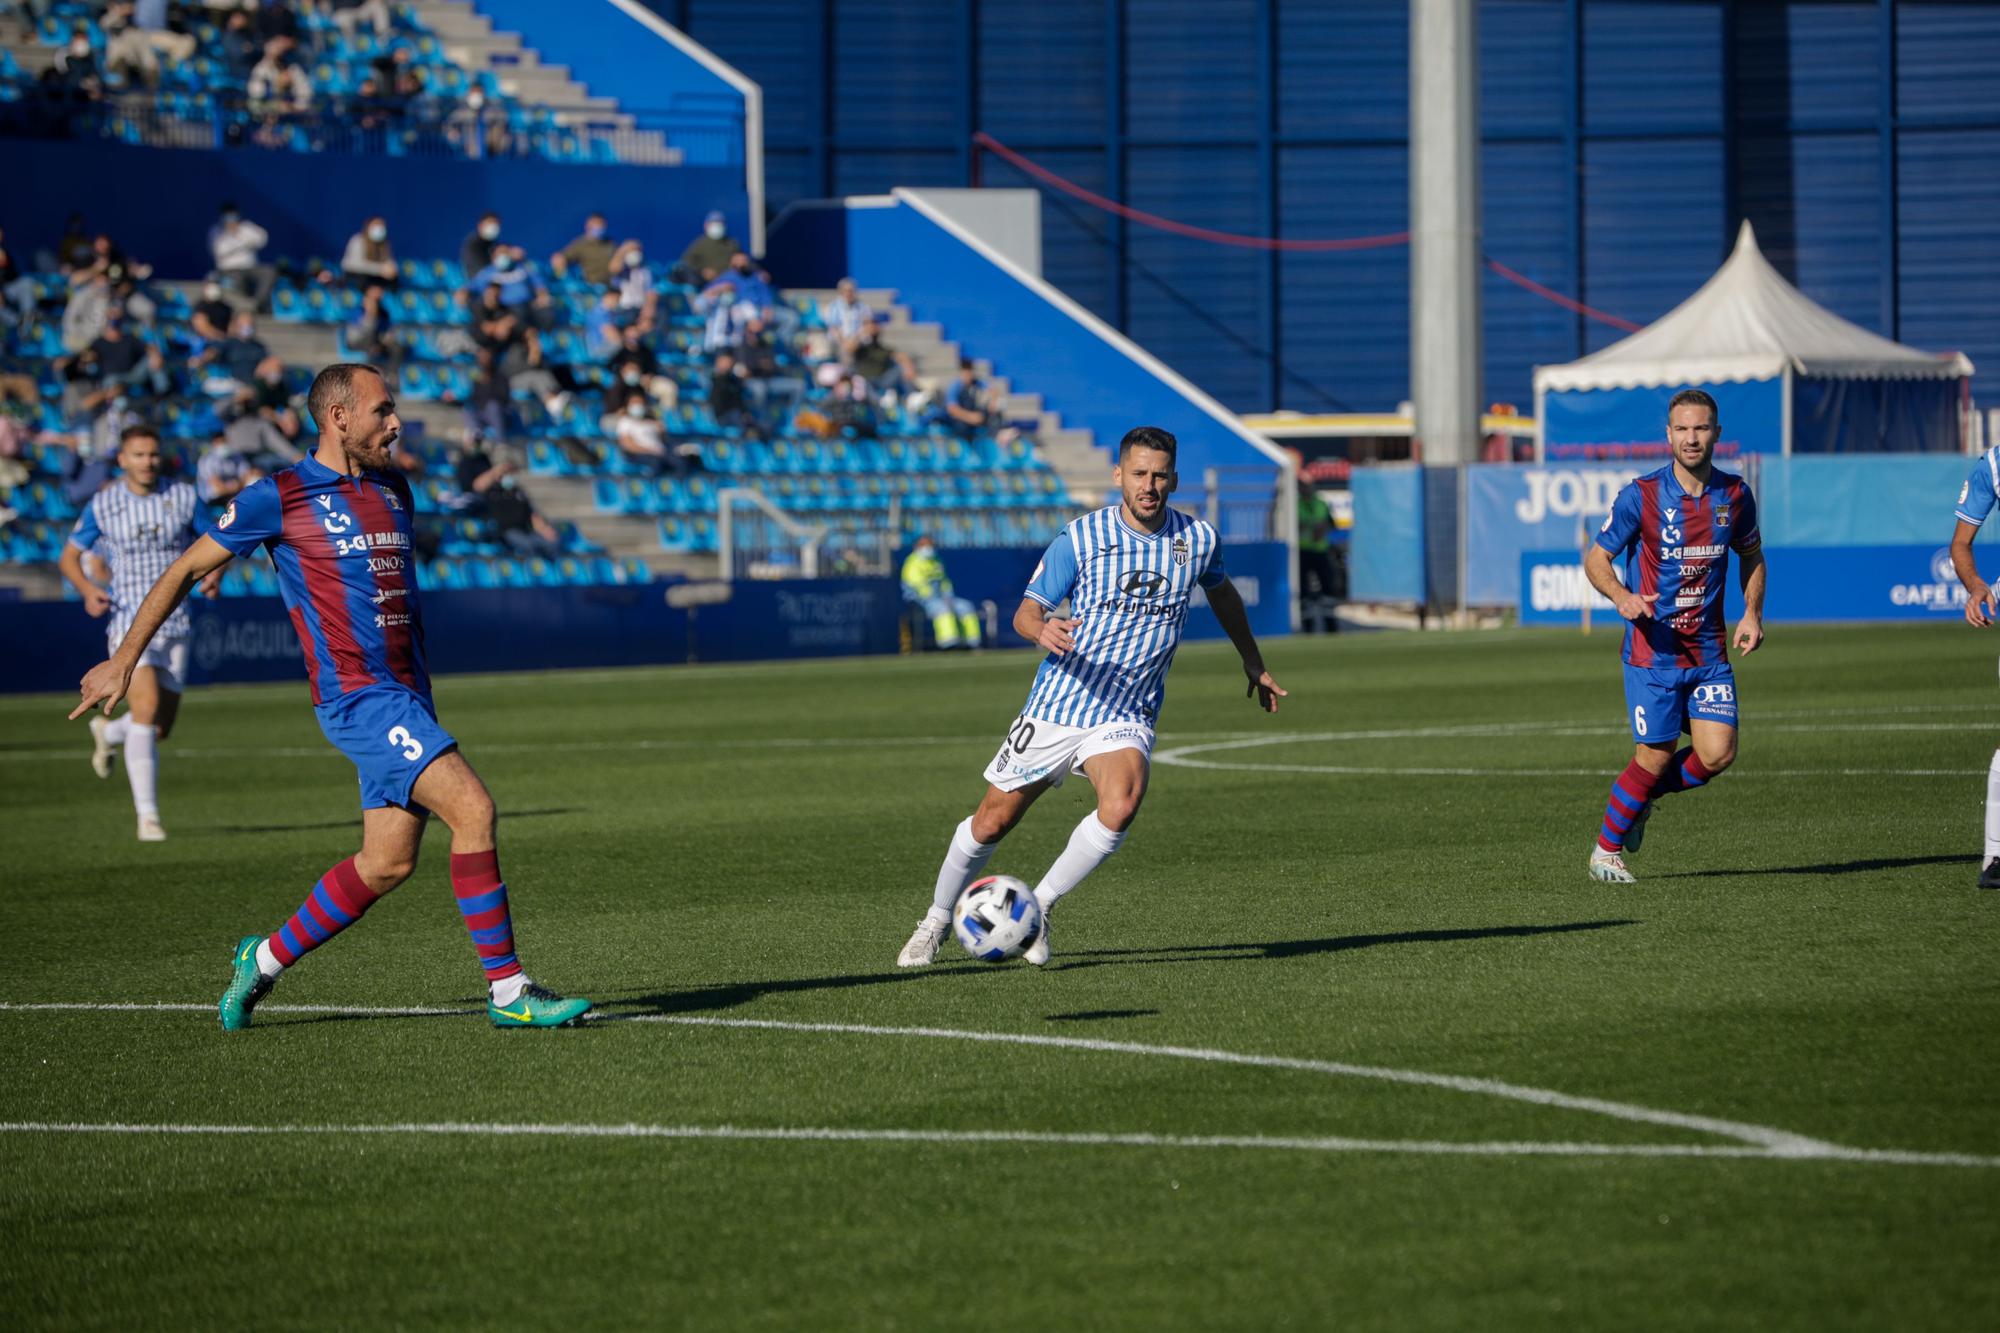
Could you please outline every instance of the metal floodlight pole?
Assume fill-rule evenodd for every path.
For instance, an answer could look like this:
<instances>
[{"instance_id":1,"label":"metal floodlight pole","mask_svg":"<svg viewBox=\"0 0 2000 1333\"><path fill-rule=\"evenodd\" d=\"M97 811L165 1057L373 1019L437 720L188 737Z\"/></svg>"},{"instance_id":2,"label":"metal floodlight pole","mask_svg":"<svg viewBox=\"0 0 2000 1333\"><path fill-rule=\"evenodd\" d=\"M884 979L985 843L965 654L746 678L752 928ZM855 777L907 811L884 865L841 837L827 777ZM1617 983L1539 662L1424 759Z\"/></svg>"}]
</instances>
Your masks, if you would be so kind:
<instances>
[{"instance_id":1,"label":"metal floodlight pole","mask_svg":"<svg viewBox=\"0 0 2000 1333\"><path fill-rule=\"evenodd\" d=\"M1426 464L1462 464L1478 458L1481 363L1479 146L1476 50L1477 32L1473 0L1410 0L1410 88L1411 380L1415 432Z\"/></svg>"}]
</instances>

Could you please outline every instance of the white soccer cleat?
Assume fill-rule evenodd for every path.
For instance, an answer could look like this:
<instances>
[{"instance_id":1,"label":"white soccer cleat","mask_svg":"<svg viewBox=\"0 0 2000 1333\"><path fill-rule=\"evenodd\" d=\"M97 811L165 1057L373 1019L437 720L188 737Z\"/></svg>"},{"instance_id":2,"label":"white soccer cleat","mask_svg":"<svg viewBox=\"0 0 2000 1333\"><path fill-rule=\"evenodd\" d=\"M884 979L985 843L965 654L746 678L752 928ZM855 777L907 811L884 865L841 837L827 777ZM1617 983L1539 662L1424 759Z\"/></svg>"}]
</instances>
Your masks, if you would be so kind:
<instances>
[{"instance_id":1,"label":"white soccer cleat","mask_svg":"<svg viewBox=\"0 0 2000 1333\"><path fill-rule=\"evenodd\" d=\"M91 718L88 724L93 743L91 765L96 777L107 780L111 774L116 750L105 738L105 732L109 725L109 720L99 714Z\"/></svg>"},{"instance_id":2,"label":"white soccer cleat","mask_svg":"<svg viewBox=\"0 0 2000 1333\"><path fill-rule=\"evenodd\" d=\"M905 968L927 966L934 962L941 943L949 927L948 921L939 921L927 914L918 926L898 956L897 966Z\"/></svg>"},{"instance_id":3,"label":"white soccer cleat","mask_svg":"<svg viewBox=\"0 0 2000 1333\"><path fill-rule=\"evenodd\" d=\"M144 842L160 842L166 840L167 834L159 818L150 816L141 816L138 822L137 831L138 840Z\"/></svg>"},{"instance_id":4,"label":"white soccer cleat","mask_svg":"<svg viewBox=\"0 0 2000 1333\"><path fill-rule=\"evenodd\" d=\"M1620 853L1606 851L1599 847L1594 847L1589 862L1589 874L1595 880L1606 883L1627 884L1636 883L1635 878L1626 867Z\"/></svg>"},{"instance_id":5,"label":"white soccer cleat","mask_svg":"<svg viewBox=\"0 0 2000 1333\"><path fill-rule=\"evenodd\" d=\"M1038 967L1045 965L1050 960L1052 927L1050 908L1042 908L1040 929L1034 941L1025 951L1022 956L1026 962Z\"/></svg>"}]
</instances>

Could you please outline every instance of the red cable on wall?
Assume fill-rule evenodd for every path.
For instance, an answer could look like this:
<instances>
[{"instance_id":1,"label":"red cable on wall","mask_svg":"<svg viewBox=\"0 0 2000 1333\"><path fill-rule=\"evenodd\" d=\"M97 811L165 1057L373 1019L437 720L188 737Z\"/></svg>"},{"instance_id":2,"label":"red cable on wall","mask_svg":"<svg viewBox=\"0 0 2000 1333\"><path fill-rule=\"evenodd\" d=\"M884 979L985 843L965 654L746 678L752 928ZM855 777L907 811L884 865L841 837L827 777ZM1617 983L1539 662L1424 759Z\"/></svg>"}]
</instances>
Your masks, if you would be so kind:
<instances>
[{"instance_id":1,"label":"red cable on wall","mask_svg":"<svg viewBox=\"0 0 2000 1333\"><path fill-rule=\"evenodd\" d=\"M1024 173L1098 209L1152 228L1210 243L1273 252L1339 252L1407 245L1410 239L1408 231L1350 238L1308 240L1252 236L1193 226L1137 209L1091 191L1034 162L981 130L973 135L975 147L990 151ZM1537 282L1487 256L1483 263L1500 277L1563 308L1624 331L1638 331L1640 325L1596 309Z\"/></svg>"}]
</instances>

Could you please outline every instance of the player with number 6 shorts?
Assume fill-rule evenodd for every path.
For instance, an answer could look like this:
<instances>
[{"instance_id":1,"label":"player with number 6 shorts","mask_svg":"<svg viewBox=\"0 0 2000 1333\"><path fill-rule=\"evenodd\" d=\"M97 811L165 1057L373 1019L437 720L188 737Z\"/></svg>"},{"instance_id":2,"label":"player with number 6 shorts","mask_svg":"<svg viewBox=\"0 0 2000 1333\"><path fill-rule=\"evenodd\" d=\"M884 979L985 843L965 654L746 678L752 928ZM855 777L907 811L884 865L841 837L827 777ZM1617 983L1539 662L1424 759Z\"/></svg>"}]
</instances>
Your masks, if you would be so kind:
<instances>
[{"instance_id":1,"label":"player with number 6 shorts","mask_svg":"<svg viewBox=\"0 0 2000 1333\"><path fill-rule=\"evenodd\" d=\"M1072 521L1048 548L1013 619L1014 630L1046 651L1024 706L983 775L989 787L975 812L957 826L935 881L933 902L897 958L899 967L918 967L933 962L961 892L975 881L1000 842L1041 794L1080 772L1095 786L1096 806L1075 828L1066 848L1033 891L1042 910L1042 930L1023 956L1035 966L1050 959L1049 916L1056 902L1121 846L1146 791L1150 752L1166 679L1197 585L1241 657L1250 695L1269 713L1286 693L1265 670L1242 600L1224 571L1218 534L1212 526L1167 507L1174 485L1177 444L1170 432L1142 426L1125 434L1112 476L1121 501Z\"/></svg>"},{"instance_id":2,"label":"player with number 6 shorts","mask_svg":"<svg viewBox=\"0 0 2000 1333\"><path fill-rule=\"evenodd\" d=\"M1613 883L1634 882L1623 856L1639 850L1654 801L1702 786L1729 767L1736 757L1738 726L1736 683L1724 640L1723 591L1730 551L1737 552L1745 608L1733 640L1739 656L1753 652L1763 640L1761 620L1766 578L1754 498L1743 478L1714 469L1711 458L1719 435L1719 412L1713 397L1699 389L1679 391L1669 403L1667 432L1672 462L1625 485L1585 559L1586 576L1628 623L1623 640L1626 705L1636 754L1614 783L1587 866L1592 879ZM1624 560L1624 580L1614 568L1614 559ZM1684 731L1692 744L1679 746Z\"/></svg>"},{"instance_id":3,"label":"player with number 6 shorts","mask_svg":"<svg viewBox=\"0 0 2000 1333\"><path fill-rule=\"evenodd\" d=\"M269 934L239 939L218 1013L225 1031L249 1027L254 1009L288 967L357 921L375 901L412 875L428 817L435 812L451 830L451 883L488 983L488 1018L497 1028L561 1026L582 1018L590 1002L558 995L531 982L516 955L509 906L495 845L497 815L490 794L437 719L431 695L411 537L414 507L410 486L391 461L401 424L383 375L370 365L335 364L316 376L307 403L321 434L315 454L242 490L211 531L196 540L152 586L113 656L85 675L73 719L100 705L108 712L125 693L149 643L200 579L260 545L269 549L287 611L299 637L316 716L324 734L358 769L363 822L362 850L326 871L288 921Z\"/></svg>"}]
</instances>

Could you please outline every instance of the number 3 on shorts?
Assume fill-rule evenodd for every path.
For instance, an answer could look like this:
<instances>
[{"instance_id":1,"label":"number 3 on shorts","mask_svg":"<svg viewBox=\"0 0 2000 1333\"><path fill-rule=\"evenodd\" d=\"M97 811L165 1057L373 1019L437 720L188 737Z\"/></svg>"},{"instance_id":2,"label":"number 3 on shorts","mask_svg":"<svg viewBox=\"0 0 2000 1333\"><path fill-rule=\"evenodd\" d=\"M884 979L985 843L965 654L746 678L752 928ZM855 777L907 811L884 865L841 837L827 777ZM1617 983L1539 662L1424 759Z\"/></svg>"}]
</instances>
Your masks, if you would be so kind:
<instances>
[{"instance_id":1,"label":"number 3 on shorts","mask_svg":"<svg viewBox=\"0 0 2000 1333\"><path fill-rule=\"evenodd\" d=\"M1636 706L1633 711L1634 730L1641 736L1646 736L1648 732L1648 726L1644 706Z\"/></svg>"},{"instance_id":2,"label":"number 3 on shorts","mask_svg":"<svg viewBox=\"0 0 2000 1333\"><path fill-rule=\"evenodd\" d=\"M404 758L410 761L416 761L425 752L422 743L414 738L407 728L399 725L391 729L387 734L387 739L391 746L400 748Z\"/></svg>"}]
</instances>

